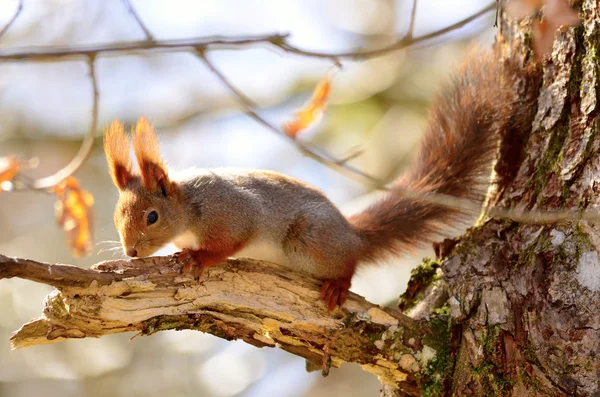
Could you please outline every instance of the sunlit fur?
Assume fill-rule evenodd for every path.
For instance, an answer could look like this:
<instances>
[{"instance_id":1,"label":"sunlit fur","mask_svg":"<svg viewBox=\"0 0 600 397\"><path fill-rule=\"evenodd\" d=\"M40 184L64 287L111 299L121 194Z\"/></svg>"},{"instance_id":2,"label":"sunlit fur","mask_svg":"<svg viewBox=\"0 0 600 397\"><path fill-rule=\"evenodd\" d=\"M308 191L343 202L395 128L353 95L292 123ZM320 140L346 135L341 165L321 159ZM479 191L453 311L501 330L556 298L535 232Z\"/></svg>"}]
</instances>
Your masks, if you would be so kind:
<instances>
[{"instance_id":1,"label":"sunlit fur","mask_svg":"<svg viewBox=\"0 0 600 397\"><path fill-rule=\"evenodd\" d=\"M161 192L149 192L141 183L139 177L135 177L134 181L121 191L114 215L114 222L121 235L121 242L125 253L132 249L138 252L136 256L143 257L151 255L159 249L172 241L174 237L183 232L185 223L182 219L184 215L179 202L179 195L176 190L169 196L165 198ZM155 210L158 214L158 221L151 225L147 225L147 213Z\"/></svg>"},{"instance_id":2,"label":"sunlit fur","mask_svg":"<svg viewBox=\"0 0 600 397\"><path fill-rule=\"evenodd\" d=\"M110 174L114 184L120 189L124 188L132 180L132 163L130 157L130 145L128 136L125 132L123 124L118 120L114 120L109 127L105 129L104 136L104 148L107 158Z\"/></svg>"},{"instance_id":3,"label":"sunlit fur","mask_svg":"<svg viewBox=\"0 0 600 397\"><path fill-rule=\"evenodd\" d=\"M147 119L142 117L138 121L132 134L132 141L134 150L141 176L142 181L145 187L151 191L159 189L163 178L168 178L167 173L167 167L163 162L160 154L158 137L156 135L152 126Z\"/></svg>"}]
</instances>

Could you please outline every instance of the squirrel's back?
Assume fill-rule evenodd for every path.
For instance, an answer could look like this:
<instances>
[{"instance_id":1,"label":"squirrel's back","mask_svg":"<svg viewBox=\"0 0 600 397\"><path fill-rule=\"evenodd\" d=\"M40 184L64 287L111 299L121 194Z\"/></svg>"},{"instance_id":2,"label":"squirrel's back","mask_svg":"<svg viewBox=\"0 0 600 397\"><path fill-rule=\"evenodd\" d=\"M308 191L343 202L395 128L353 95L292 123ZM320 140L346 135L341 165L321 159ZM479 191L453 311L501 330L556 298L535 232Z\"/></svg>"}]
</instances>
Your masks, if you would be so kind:
<instances>
[{"instance_id":1,"label":"squirrel's back","mask_svg":"<svg viewBox=\"0 0 600 397\"><path fill-rule=\"evenodd\" d=\"M242 249L233 256L266 260L322 278L335 278L339 276L339 269L355 255L356 248L360 246L361 240L348 221L320 190L294 178L271 171L228 168L221 169L196 170L176 176L178 183L188 207L184 212L194 214L190 219L199 220L189 225L192 234L205 240L223 233L245 242Z\"/></svg>"}]
</instances>

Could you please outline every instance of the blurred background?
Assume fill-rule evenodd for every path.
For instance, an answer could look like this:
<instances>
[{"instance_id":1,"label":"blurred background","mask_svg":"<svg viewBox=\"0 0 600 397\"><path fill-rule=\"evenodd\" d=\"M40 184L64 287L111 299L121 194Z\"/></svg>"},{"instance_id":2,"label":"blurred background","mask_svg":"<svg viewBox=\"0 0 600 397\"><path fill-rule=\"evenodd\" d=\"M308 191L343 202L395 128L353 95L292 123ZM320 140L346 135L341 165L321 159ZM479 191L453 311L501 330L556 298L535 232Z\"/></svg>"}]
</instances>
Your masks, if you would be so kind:
<instances>
[{"instance_id":1,"label":"blurred background","mask_svg":"<svg viewBox=\"0 0 600 397\"><path fill-rule=\"evenodd\" d=\"M321 188L345 213L353 213L368 204L375 196L368 188L301 155L293 145L245 116L224 85L194 56L184 52L135 52L97 57L96 66L100 97L98 138L91 155L75 176L95 197L95 247L91 257L73 259L54 217L54 197L42 193L26 192L0 193L0 254L84 266L124 255L119 251L106 251L118 237L111 218L118 192L111 184L101 146L101 129L117 116L128 125L144 114L159 130L163 157L173 168L230 166L269 169L288 174ZM22 280L0 280L0 396L143 396L379 396L379 381L355 365L345 365L326 378L304 371L304 360L276 349L258 349L240 342L228 342L195 331L171 331L129 341L130 335L114 335L95 340L76 340L10 352L8 339L13 331L41 313L49 287ZM424 126L430 98L463 56L471 41L493 41L493 11L457 30L405 50L365 61L343 61L343 69L334 75L330 105L321 123L302 134L299 139L341 158L357 148L365 151L350 164L388 182L410 164ZM290 32L290 42L303 49L328 52L381 47L393 43L408 29L413 0L249 0L245 1L131 0L135 8L156 39L177 39L219 35L249 35ZM85 58L74 57L57 60L0 62L0 156L17 155L22 159L39 158L39 166L27 172L33 177L47 176L64 166L74 156L90 124L93 92ZM143 33L120 0L24 0L21 14L0 41L0 53L16 48L96 45L145 39ZM331 61L298 56L260 46L233 50L212 50L207 54L229 79L260 106L260 114L275 125L283 125L310 96L315 84L331 68ZM373 302L391 305L404 290L410 270L430 251L426 250L359 274L352 289ZM452 24L484 8L491 0L418 0L414 33L417 37ZM18 6L18 0L0 0L0 29L12 18ZM175 252L170 246L159 254Z\"/></svg>"}]
</instances>

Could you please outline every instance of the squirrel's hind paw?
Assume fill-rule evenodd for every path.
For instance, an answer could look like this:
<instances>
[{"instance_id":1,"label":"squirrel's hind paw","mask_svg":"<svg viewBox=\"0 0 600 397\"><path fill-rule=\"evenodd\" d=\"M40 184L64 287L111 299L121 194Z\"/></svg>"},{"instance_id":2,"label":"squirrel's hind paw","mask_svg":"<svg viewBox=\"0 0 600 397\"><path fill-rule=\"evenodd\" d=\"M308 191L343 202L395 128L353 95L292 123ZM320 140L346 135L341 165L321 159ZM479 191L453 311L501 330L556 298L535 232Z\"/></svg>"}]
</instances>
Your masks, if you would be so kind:
<instances>
[{"instance_id":1,"label":"squirrel's hind paw","mask_svg":"<svg viewBox=\"0 0 600 397\"><path fill-rule=\"evenodd\" d=\"M328 279L323 282L320 294L320 297L324 300L327 307L330 311L333 311L337 305L342 306L345 302L347 298L351 284L349 280L341 279Z\"/></svg>"}]
</instances>

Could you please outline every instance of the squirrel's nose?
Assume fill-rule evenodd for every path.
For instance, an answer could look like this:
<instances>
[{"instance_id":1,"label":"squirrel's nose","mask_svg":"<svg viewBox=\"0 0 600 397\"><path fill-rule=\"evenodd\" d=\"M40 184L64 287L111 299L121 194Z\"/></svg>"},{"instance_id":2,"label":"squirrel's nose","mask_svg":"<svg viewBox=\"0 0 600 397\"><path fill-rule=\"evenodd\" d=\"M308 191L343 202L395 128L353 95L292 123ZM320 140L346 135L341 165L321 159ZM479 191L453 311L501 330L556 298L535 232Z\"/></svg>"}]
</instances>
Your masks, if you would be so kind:
<instances>
[{"instance_id":1,"label":"squirrel's nose","mask_svg":"<svg viewBox=\"0 0 600 397\"><path fill-rule=\"evenodd\" d=\"M136 257L137 255L137 250L134 248L127 248L126 253L126 255L132 257Z\"/></svg>"}]
</instances>

